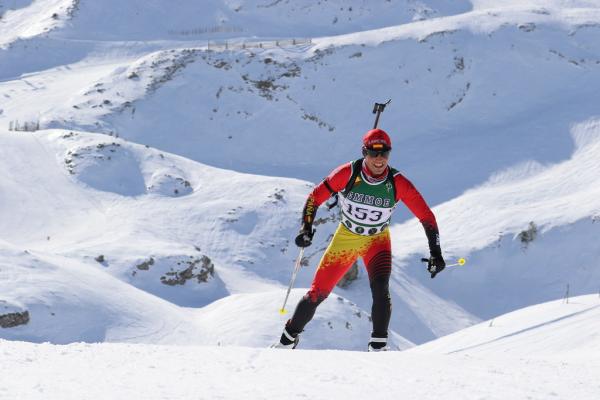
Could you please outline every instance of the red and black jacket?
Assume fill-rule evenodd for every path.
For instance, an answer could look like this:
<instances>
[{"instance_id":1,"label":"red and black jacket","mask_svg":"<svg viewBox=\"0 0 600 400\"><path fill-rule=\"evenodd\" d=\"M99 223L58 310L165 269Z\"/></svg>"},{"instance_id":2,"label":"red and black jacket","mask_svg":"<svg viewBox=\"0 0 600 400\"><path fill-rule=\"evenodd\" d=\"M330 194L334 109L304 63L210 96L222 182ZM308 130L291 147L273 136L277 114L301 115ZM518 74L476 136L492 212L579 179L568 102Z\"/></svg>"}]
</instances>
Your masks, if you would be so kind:
<instances>
[{"instance_id":1,"label":"red and black jacket","mask_svg":"<svg viewBox=\"0 0 600 400\"><path fill-rule=\"evenodd\" d=\"M395 198L396 202L402 201L422 224L428 239L429 247L432 255L441 254L439 239L439 232L435 216L421 195L411 182L399 172L395 172L392 176L395 192ZM333 195L346 189L353 172L353 162L349 162L340 166L331 172L322 182L317 185L309 195L304 207L302 217L303 229L309 230L314 220L318 207L326 201ZM389 174L386 170L385 174Z\"/></svg>"}]
</instances>

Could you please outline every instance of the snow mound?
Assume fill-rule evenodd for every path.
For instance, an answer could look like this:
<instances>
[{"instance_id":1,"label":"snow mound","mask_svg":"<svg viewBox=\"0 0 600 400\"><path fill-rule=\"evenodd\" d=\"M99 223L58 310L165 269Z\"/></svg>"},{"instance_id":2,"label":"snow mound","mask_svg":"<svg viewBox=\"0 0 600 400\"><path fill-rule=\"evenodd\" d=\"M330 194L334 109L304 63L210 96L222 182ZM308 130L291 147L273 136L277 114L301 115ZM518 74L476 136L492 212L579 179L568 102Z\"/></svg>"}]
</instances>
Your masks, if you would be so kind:
<instances>
[{"instance_id":1,"label":"snow mound","mask_svg":"<svg viewBox=\"0 0 600 400\"><path fill-rule=\"evenodd\" d=\"M120 258L110 265L111 273L134 286L145 291L182 307L202 307L229 294L225 288L225 284L219 276L218 269L208 256L196 252L193 256L188 253L180 255L169 254L163 255L153 254L145 258Z\"/></svg>"},{"instance_id":2,"label":"snow mound","mask_svg":"<svg viewBox=\"0 0 600 400\"><path fill-rule=\"evenodd\" d=\"M65 148L64 164L68 172L82 182L92 188L125 196L137 196L145 194L152 194L169 197L179 197L191 194L194 190L188 173L168 156L158 151L137 145L115 138L107 138L103 135L93 135L86 133L70 131L66 133L50 135L52 143L58 149Z\"/></svg>"},{"instance_id":3,"label":"snow mound","mask_svg":"<svg viewBox=\"0 0 600 400\"><path fill-rule=\"evenodd\" d=\"M187 195L192 193L194 189L191 185L189 181L182 177L174 174L170 169L155 171L148 183L148 193L158 194L163 196L176 197Z\"/></svg>"},{"instance_id":4,"label":"snow mound","mask_svg":"<svg viewBox=\"0 0 600 400\"><path fill-rule=\"evenodd\" d=\"M198 328L174 305L136 289L116 279L105 272L88 264L63 257L36 254L3 244L0 248L0 269L4 276L0 283L0 313L4 313L1 306L9 304L9 313L27 312L27 322L0 330L1 336L6 339L59 343L119 341L184 343L199 334Z\"/></svg>"},{"instance_id":5,"label":"snow mound","mask_svg":"<svg viewBox=\"0 0 600 400\"><path fill-rule=\"evenodd\" d=\"M99 143L94 146L77 147L68 151L65 158L65 163L70 173L77 176L79 180L95 189L125 196L136 196L146 193L146 187L142 173L134 154L127 149L122 148L120 143L114 142Z\"/></svg>"},{"instance_id":6,"label":"snow mound","mask_svg":"<svg viewBox=\"0 0 600 400\"><path fill-rule=\"evenodd\" d=\"M285 296L285 289L277 291L262 293L249 293L229 296L205 307L197 312L196 316L207 327L206 336L206 343L214 345L233 346L267 347L278 341L286 321L290 318L295 306L305 293L306 289L292 289L286 308L287 313L282 315L279 312ZM314 318L307 326L305 332L301 334L299 349L335 349L365 351L372 328L370 315L350 301L333 293L329 298L320 305ZM390 345L394 350L411 348L413 344L393 331L390 335Z\"/></svg>"}]
</instances>

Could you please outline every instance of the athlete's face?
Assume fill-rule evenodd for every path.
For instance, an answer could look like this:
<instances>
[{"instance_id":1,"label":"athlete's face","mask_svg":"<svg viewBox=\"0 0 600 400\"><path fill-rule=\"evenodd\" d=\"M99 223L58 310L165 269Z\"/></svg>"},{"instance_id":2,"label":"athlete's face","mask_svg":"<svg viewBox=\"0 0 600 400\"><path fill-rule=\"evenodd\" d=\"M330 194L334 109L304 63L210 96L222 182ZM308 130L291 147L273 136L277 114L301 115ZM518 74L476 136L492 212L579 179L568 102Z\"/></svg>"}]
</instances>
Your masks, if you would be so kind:
<instances>
[{"instance_id":1,"label":"athlete's face","mask_svg":"<svg viewBox=\"0 0 600 400\"><path fill-rule=\"evenodd\" d=\"M378 176L384 173L388 164L389 152L374 152L370 151L365 154L364 160L369 170L374 176Z\"/></svg>"}]
</instances>

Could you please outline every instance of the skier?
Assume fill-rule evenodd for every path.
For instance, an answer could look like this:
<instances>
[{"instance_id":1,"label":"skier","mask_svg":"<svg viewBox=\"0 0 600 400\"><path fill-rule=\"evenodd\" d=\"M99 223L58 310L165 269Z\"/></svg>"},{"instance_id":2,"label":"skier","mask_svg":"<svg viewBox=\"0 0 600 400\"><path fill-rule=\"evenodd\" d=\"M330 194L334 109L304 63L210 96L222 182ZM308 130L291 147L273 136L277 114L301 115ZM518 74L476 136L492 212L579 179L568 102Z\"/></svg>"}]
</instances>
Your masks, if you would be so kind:
<instances>
[{"instance_id":1,"label":"skier","mask_svg":"<svg viewBox=\"0 0 600 400\"><path fill-rule=\"evenodd\" d=\"M380 129L372 129L363 136L362 158L340 166L315 187L308 197L303 210L301 230L294 241L298 247L309 247L315 232L312 226L318 207L333 195L338 194L341 211L341 222L319 263L310 289L297 305L292 318L287 321L279 342L271 347L292 349L297 346L301 332L314 315L317 307L330 293L358 257L362 257L367 269L372 295L372 318L373 328L367 351L387 351L388 326L391 314L391 300L389 289L392 261L389 227L391 215L397 203L401 200L422 223L427 237L431 256L428 263L428 269L432 278L444 269L445 265L440 246L437 223L433 213L412 183L396 170L387 165L392 146L390 138L386 132Z\"/></svg>"}]
</instances>

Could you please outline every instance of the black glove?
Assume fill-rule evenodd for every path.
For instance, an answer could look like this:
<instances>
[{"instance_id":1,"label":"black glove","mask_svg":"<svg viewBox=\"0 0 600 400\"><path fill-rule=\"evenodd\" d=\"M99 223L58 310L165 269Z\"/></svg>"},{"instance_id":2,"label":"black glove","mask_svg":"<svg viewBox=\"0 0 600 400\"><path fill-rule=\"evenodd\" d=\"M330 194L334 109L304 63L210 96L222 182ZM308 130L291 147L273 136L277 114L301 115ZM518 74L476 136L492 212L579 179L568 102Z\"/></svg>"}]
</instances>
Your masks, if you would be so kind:
<instances>
[{"instance_id":1,"label":"black glove","mask_svg":"<svg viewBox=\"0 0 600 400\"><path fill-rule=\"evenodd\" d=\"M312 225L304 224L301 229L299 233L295 239L295 242L298 247L307 247L311 245L312 241L312 239L316 231L315 229L312 229Z\"/></svg>"},{"instance_id":2,"label":"black glove","mask_svg":"<svg viewBox=\"0 0 600 400\"><path fill-rule=\"evenodd\" d=\"M440 251L440 253L432 253L430 258L423 258L420 260L427 263L427 269L430 274L432 279L445 268L446 264L442 256Z\"/></svg>"}]
</instances>

